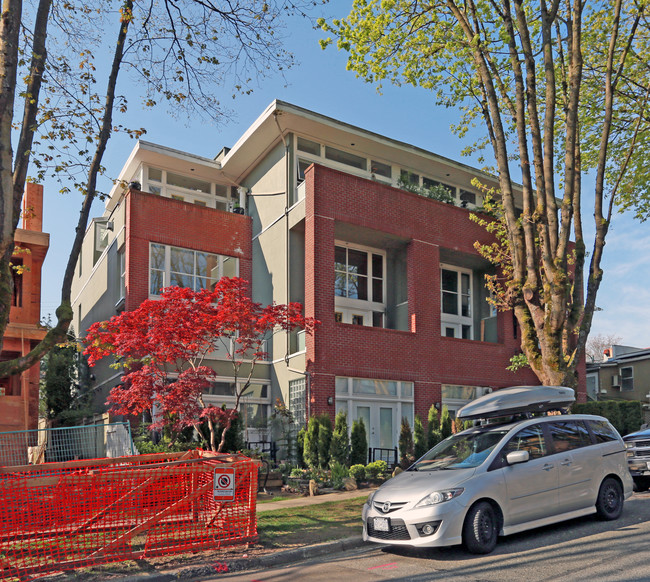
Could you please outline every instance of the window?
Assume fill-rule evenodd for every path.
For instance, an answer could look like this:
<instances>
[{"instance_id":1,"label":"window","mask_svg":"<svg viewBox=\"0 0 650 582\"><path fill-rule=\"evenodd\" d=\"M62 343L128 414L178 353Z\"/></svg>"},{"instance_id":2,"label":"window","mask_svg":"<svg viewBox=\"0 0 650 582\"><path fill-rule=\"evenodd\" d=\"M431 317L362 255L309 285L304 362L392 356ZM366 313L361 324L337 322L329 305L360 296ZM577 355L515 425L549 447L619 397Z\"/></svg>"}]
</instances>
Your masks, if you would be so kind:
<instances>
[{"instance_id":1,"label":"window","mask_svg":"<svg viewBox=\"0 0 650 582\"><path fill-rule=\"evenodd\" d=\"M337 322L379 327L383 327L385 307L384 299L385 295L385 257L384 253L358 247L335 245L335 303L336 307L335 316Z\"/></svg>"},{"instance_id":2,"label":"window","mask_svg":"<svg viewBox=\"0 0 650 582\"><path fill-rule=\"evenodd\" d=\"M377 161L371 159L371 173L375 175L388 178L392 178L392 170L390 165Z\"/></svg>"},{"instance_id":3,"label":"window","mask_svg":"<svg viewBox=\"0 0 650 582\"><path fill-rule=\"evenodd\" d=\"M23 304L23 260L12 257L11 262L11 270L13 287L12 302L11 306L20 308Z\"/></svg>"},{"instance_id":4,"label":"window","mask_svg":"<svg viewBox=\"0 0 650 582\"><path fill-rule=\"evenodd\" d=\"M289 381L289 409L293 416L295 424L298 430L306 425L306 379L304 378Z\"/></svg>"},{"instance_id":5,"label":"window","mask_svg":"<svg viewBox=\"0 0 650 582\"><path fill-rule=\"evenodd\" d=\"M443 336L467 339L472 339L472 277L472 271L446 266L441 269L441 327Z\"/></svg>"},{"instance_id":6,"label":"window","mask_svg":"<svg viewBox=\"0 0 650 582\"><path fill-rule=\"evenodd\" d=\"M161 196L202 206L207 206L227 211L230 199L228 186L214 183L191 176L184 175L152 167L146 167L147 180L143 190Z\"/></svg>"},{"instance_id":7,"label":"window","mask_svg":"<svg viewBox=\"0 0 650 582\"><path fill-rule=\"evenodd\" d=\"M405 169L401 169L400 174L400 179L402 183L406 184L410 184L414 186L420 186L420 178L419 174L411 172Z\"/></svg>"},{"instance_id":8,"label":"window","mask_svg":"<svg viewBox=\"0 0 650 582\"><path fill-rule=\"evenodd\" d=\"M621 391L630 391L634 390L634 380L633 367L629 366L630 367L621 367Z\"/></svg>"},{"instance_id":9,"label":"window","mask_svg":"<svg viewBox=\"0 0 650 582\"><path fill-rule=\"evenodd\" d=\"M453 186L425 177L423 177L423 187L429 189L442 188L448 192L452 198L455 198L455 194L456 188Z\"/></svg>"},{"instance_id":10,"label":"window","mask_svg":"<svg viewBox=\"0 0 650 582\"><path fill-rule=\"evenodd\" d=\"M541 427L537 424L523 429L513 436L504 448L505 455L510 452L521 450L527 451L531 459L542 457L546 454L546 447Z\"/></svg>"},{"instance_id":11,"label":"window","mask_svg":"<svg viewBox=\"0 0 650 582\"><path fill-rule=\"evenodd\" d=\"M330 160L364 170L367 170L367 159L348 152L345 152L329 146L325 146L325 157Z\"/></svg>"},{"instance_id":12,"label":"window","mask_svg":"<svg viewBox=\"0 0 650 582\"><path fill-rule=\"evenodd\" d=\"M162 288L170 286L188 287L196 291L213 287L216 282L222 277L232 277L237 275L237 258L152 243L150 247L150 295L159 295Z\"/></svg>"},{"instance_id":13,"label":"window","mask_svg":"<svg viewBox=\"0 0 650 582\"><path fill-rule=\"evenodd\" d=\"M460 203L461 207L465 208L467 207L472 208L476 206L476 194L472 192L466 190L460 189Z\"/></svg>"},{"instance_id":14,"label":"window","mask_svg":"<svg viewBox=\"0 0 650 582\"><path fill-rule=\"evenodd\" d=\"M126 277L126 271L125 250L125 246L117 253L118 259L119 281L118 297L119 301L123 300L125 297L126 283L125 285Z\"/></svg>"},{"instance_id":15,"label":"window","mask_svg":"<svg viewBox=\"0 0 650 582\"><path fill-rule=\"evenodd\" d=\"M93 222L94 234L94 244L93 265L95 265L107 247L109 238L109 233L113 227L107 220L96 220Z\"/></svg>"},{"instance_id":16,"label":"window","mask_svg":"<svg viewBox=\"0 0 650 582\"><path fill-rule=\"evenodd\" d=\"M587 423L597 443L616 441L620 438L619 437L615 430L607 420L588 420Z\"/></svg>"},{"instance_id":17,"label":"window","mask_svg":"<svg viewBox=\"0 0 650 582\"><path fill-rule=\"evenodd\" d=\"M586 427L582 422L574 421L562 421L548 424L552 436L555 452L559 453L583 447L591 444L591 439Z\"/></svg>"},{"instance_id":18,"label":"window","mask_svg":"<svg viewBox=\"0 0 650 582\"><path fill-rule=\"evenodd\" d=\"M316 142L300 137L298 137L297 142L297 149L304 152L311 154L315 156L320 156L320 144Z\"/></svg>"}]
</instances>

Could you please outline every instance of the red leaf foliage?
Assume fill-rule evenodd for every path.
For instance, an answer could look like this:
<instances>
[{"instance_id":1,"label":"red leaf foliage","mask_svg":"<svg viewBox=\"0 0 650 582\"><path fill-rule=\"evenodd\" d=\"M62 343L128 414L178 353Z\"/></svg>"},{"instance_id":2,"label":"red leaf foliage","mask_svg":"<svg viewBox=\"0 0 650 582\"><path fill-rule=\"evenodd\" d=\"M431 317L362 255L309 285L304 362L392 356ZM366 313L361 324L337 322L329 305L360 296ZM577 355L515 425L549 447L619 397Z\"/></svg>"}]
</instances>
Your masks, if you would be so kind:
<instances>
[{"instance_id":1,"label":"red leaf foliage","mask_svg":"<svg viewBox=\"0 0 650 582\"><path fill-rule=\"evenodd\" d=\"M239 278L222 278L212 290L193 291L187 288L171 287L165 289L159 299L144 301L137 309L94 324L87 330L85 353L91 366L107 356L113 357L125 370L121 385L112 390L108 400L116 414L139 414L152 408L154 401L159 412L153 427L157 428L172 423L176 429L195 424L207 419L228 428L237 412L205 404L201 395L215 378L215 370L203 364L204 358L215 351L231 360L235 379L244 363L252 365L266 356L263 350L265 340L278 330L304 329L310 334L319 322L302 316L302 307L299 303L263 306L250 300L247 282Z\"/></svg>"}]
</instances>

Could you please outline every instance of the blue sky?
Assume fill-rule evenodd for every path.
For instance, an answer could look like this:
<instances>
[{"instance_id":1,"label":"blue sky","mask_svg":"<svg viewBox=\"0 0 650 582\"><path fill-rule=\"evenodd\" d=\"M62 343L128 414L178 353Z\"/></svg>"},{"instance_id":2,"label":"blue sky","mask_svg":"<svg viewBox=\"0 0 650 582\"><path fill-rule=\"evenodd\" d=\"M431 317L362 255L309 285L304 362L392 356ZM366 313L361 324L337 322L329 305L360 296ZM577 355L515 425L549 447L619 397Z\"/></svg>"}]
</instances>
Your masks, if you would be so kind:
<instances>
[{"instance_id":1,"label":"blue sky","mask_svg":"<svg viewBox=\"0 0 650 582\"><path fill-rule=\"evenodd\" d=\"M222 102L234 111L234 117L213 126L206 125L204 120L171 117L163 107L146 111L139 108L137 95L128 95L129 79L121 77L120 92L126 92L131 107L125 124L147 128L147 134L142 139L207 157L213 157L225 146L231 146L274 99L280 99L383 135L471 164L476 162L469 158L462 158L460 152L466 144L451 133L449 124L457 120L454 110L435 107L432 93L415 88L386 86L380 94L375 87L361 81L345 69L345 55L332 46L323 52L318 43L323 33L311 29L307 20L296 19L291 22L286 47L296 55L298 64L286 74L286 82L278 77L262 80L252 94L232 100L230 90L224 87ZM614 334L622 338L621 344L650 347L650 333L646 330L650 317L650 229L626 215L617 215L609 235L603 267L605 273L597 304L602 310L595 315L592 333ZM80 199L76 194L60 195L58 183L49 180L45 185L44 231L51 234L50 249L43 269L42 316L53 313L59 303L61 283L80 207ZM117 134L110 140L104 162L111 175L117 175L134 145L134 140ZM327 16L342 17L349 13L350 0L334 0L322 10ZM104 203L97 201L90 216L101 216ZM107 192L111 185L106 182L101 187ZM589 208L587 191L583 208ZM586 212L584 219L586 223L592 213Z\"/></svg>"}]
</instances>

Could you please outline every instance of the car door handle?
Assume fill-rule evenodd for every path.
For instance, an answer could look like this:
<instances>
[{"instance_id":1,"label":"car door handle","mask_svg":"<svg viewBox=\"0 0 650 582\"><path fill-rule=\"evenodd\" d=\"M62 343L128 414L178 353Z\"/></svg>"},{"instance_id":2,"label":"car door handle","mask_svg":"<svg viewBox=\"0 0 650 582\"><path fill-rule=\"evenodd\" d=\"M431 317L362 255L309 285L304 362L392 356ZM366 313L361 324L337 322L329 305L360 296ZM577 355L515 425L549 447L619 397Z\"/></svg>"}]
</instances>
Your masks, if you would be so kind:
<instances>
[{"instance_id":1,"label":"car door handle","mask_svg":"<svg viewBox=\"0 0 650 582\"><path fill-rule=\"evenodd\" d=\"M562 464L560 465L565 466L569 466L573 463L572 462L570 459L566 459L560 463Z\"/></svg>"},{"instance_id":2,"label":"car door handle","mask_svg":"<svg viewBox=\"0 0 650 582\"><path fill-rule=\"evenodd\" d=\"M555 465L551 464L548 463L543 466L543 470L547 471L551 470L554 466Z\"/></svg>"}]
</instances>

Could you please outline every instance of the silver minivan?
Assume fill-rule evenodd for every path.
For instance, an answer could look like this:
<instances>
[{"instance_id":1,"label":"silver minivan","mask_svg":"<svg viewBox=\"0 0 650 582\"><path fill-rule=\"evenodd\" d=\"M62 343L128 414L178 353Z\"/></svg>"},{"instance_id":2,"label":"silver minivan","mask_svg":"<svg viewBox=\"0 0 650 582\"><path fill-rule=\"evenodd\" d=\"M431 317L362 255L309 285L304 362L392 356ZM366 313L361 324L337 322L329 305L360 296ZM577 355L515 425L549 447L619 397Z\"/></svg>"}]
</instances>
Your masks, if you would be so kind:
<instances>
[{"instance_id":1,"label":"silver minivan","mask_svg":"<svg viewBox=\"0 0 650 582\"><path fill-rule=\"evenodd\" d=\"M632 494L632 480L628 470L624 443L619 434L605 418L589 415L548 415L550 411L563 410L575 400L573 389L564 387L518 386L499 390L475 400L459 410L457 416L462 419L482 419L482 423L442 441L406 470L386 482L369 496L363 509L363 539L372 542L425 547L433 547L463 544L471 553L489 553L495 548L497 537L594 513L606 520L618 519L622 511L624 500ZM534 413L547 415L534 417Z\"/></svg>"}]
</instances>

